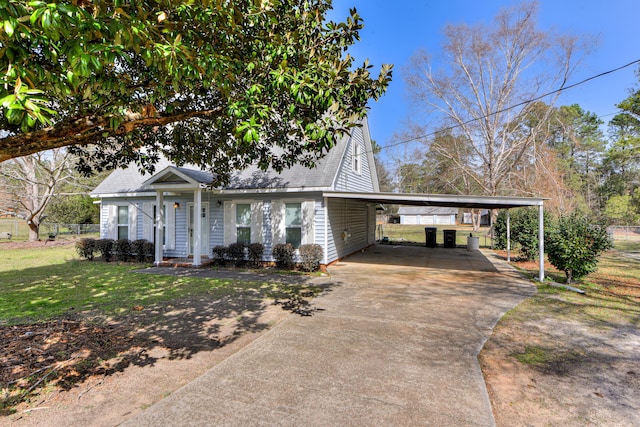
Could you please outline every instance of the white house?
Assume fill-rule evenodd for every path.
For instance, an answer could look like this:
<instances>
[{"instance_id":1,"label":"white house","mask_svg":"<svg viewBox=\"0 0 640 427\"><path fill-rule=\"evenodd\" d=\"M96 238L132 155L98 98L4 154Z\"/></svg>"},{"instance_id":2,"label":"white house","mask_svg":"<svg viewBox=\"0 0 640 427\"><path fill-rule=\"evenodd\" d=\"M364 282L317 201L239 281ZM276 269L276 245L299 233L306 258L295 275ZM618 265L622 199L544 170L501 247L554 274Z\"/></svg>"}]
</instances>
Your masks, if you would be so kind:
<instances>
[{"instance_id":1,"label":"white house","mask_svg":"<svg viewBox=\"0 0 640 427\"><path fill-rule=\"evenodd\" d=\"M456 225L456 216L459 210L455 208L441 207L417 206L401 206L398 210L398 214L400 217L400 224L425 225Z\"/></svg>"},{"instance_id":2,"label":"white house","mask_svg":"<svg viewBox=\"0 0 640 427\"><path fill-rule=\"evenodd\" d=\"M271 254L273 246L279 243L291 243L296 247L308 243L318 243L324 250L324 265L373 244L375 240L375 202L339 196L345 193L377 193L379 189L367 120L359 127L353 129L350 136L346 136L312 169L296 166L279 173L272 170L265 172L253 167L237 172L227 186L211 189L212 174L190 166L177 167L165 160L158 164L154 175L140 174L135 166L116 170L94 189L91 195L99 199L101 208L101 238L146 239L153 242L162 241L162 245L156 245L156 264L166 258L193 257L193 265L201 265L201 255L211 255L212 247L238 242L264 244L266 260L272 260Z\"/></svg>"}]
</instances>

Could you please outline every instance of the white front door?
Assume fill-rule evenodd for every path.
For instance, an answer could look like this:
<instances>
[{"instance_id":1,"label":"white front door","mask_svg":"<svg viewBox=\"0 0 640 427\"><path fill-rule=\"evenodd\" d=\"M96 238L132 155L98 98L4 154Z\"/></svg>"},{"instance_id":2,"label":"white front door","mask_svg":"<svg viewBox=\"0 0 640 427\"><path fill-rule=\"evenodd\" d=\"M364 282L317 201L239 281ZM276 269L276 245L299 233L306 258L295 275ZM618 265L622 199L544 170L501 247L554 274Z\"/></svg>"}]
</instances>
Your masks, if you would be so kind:
<instances>
[{"instance_id":1,"label":"white front door","mask_svg":"<svg viewBox=\"0 0 640 427\"><path fill-rule=\"evenodd\" d=\"M205 202L201 204L202 210L200 214L201 228L201 236L200 236L202 255L209 255L209 214L208 203ZM195 207L193 203L188 203L188 208L187 225L189 237L188 240L189 244L188 251L189 255L193 255L194 239L195 238L194 215Z\"/></svg>"}]
</instances>

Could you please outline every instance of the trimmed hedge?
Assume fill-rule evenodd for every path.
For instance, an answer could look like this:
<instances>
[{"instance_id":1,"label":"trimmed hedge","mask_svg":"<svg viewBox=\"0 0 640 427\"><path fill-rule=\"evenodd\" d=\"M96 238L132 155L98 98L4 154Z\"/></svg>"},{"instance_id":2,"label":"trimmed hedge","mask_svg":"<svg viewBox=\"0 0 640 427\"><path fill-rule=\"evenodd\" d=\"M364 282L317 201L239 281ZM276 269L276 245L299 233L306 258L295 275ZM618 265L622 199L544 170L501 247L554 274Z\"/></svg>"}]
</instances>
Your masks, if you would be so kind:
<instances>
[{"instance_id":1,"label":"trimmed hedge","mask_svg":"<svg viewBox=\"0 0 640 427\"><path fill-rule=\"evenodd\" d=\"M260 243L252 243L248 245L248 258L250 263L252 267L257 268L261 266L261 263L264 252L264 245Z\"/></svg>"},{"instance_id":2,"label":"trimmed hedge","mask_svg":"<svg viewBox=\"0 0 640 427\"><path fill-rule=\"evenodd\" d=\"M244 263L245 257L245 250L246 246L242 243L233 243L228 246L227 251L227 255L229 259L233 262L235 266L240 266Z\"/></svg>"},{"instance_id":3,"label":"trimmed hedge","mask_svg":"<svg viewBox=\"0 0 640 427\"><path fill-rule=\"evenodd\" d=\"M83 238L76 242L76 250L79 256L88 260L94 260L94 254L97 250L96 244L96 240L92 238Z\"/></svg>"},{"instance_id":4,"label":"trimmed hedge","mask_svg":"<svg viewBox=\"0 0 640 427\"><path fill-rule=\"evenodd\" d=\"M131 242L131 253L132 257L135 257L135 260L140 263L145 262L146 258L145 249L145 243L148 241L145 239L138 239L140 240L135 240Z\"/></svg>"},{"instance_id":5,"label":"trimmed hedge","mask_svg":"<svg viewBox=\"0 0 640 427\"><path fill-rule=\"evenodd\" d=\"M294 262L295 250L291 244L287 243L288 244L278 244L273 247L272 254L277 266L283 268L291 268L294 266Z\"/></svg>"},{"instance_id":6,"label":"trimmed hedge","mask_svg":"<svg viewBox=\"0 0 640 427\"><path fill-rule=\"evenodd\" d=\"M320 245L316 244L305 244L300 247L301 268L305 271L315 271L319 270L320 266L323 256L323 249Z\"/></svg>"},{"instance_id":7,"label":"trimmed hedge","mask_svg":"<svg viewBox=\"0 0 640 427\"><path fill-rule=\"evenodd\" d=\"M76 242L76 250L81 257L90 260L94 260L96 254L100 254L103 261L110 262L114 257L120 261L127 261L134 260L140 263L147 262L153 262L155 255L155 247L153 243L145 239L136 240L132 242L127 239L114 240L110 239L101 239L83 238Z\"/></svg>"},{"instance_id":8,"label":"trimmed hedge","mask_svg":"<svg viewBox=\"0 0 640 427\"><path fill-rule=\"evenodd\" d=\"M113 251L114 239L100 239L96 241L96 249L101 254L102 260L106 262L110 262L113 256Z\"/></svg>"},{"instance_id":9,"label":"trimmed hedge","mask_svg":"<svg viewBox=\"0 0 640 427\"><path fill-rule=\"evenodd\" d=\"M132 256L132 250L131 241L127 239L120 239L115 241L113 247L113 251L118 261L127 262Z\"/></svg>"}]
</instances>

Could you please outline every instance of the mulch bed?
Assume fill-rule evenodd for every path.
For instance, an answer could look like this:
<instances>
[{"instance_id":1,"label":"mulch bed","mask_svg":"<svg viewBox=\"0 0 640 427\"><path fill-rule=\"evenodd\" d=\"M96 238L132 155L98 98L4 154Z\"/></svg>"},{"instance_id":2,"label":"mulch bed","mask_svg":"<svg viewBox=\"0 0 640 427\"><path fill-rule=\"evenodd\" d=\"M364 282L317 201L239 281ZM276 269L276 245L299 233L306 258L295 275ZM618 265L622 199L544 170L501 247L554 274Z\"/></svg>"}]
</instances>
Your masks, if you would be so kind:
<instances>
[{"instance_id":1,"label":"mulch bed","mask_svg":"<svg viewBox=\"0 0 640 427\"><path fill-rule=\"evenodd\" d=\"M116 371L120 371L130 364L134 357L139 357L144 342L132 329L124 326L111 324L101 325L82 320L59 319L41 323L0 327L2 342L0 346L0 385L2 389L2 400L0 400L0 415L6 415L12 411L13 406L39 391L43 386L52 385L67 390L90 376L101 375L108 375ZM106 362L116 356L120 356L113 363Z\"/></svg>"}]
</instances>

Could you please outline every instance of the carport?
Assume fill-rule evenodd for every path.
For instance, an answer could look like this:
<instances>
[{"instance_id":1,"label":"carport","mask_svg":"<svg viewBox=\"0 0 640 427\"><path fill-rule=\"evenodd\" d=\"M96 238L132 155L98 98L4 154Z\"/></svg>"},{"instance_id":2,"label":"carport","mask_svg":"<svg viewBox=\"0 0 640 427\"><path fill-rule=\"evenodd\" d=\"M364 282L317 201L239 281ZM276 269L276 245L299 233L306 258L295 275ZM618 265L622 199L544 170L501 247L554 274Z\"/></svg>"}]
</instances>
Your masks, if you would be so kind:
<instances>
[{"instance_id":1,"label":"carport","mask_svg":"<svg viewBox=\"0 0 640 427\"><path fill-rule=\"evenodd\" d=\"M507 213L506 227L507 231L507 261L510 261L510 217L509 210L513 208L533 206L538 206L539 266L539 282L544 281L544 224L543 220L544 208L544 198L497 196L484 196L437 194L393 193L367 192L347 192L325 191L322 196L327 200L331 198L342 199L353 199L372 203L422 206L491 209L505 209Z\"/></svg>"}]
</instances>

